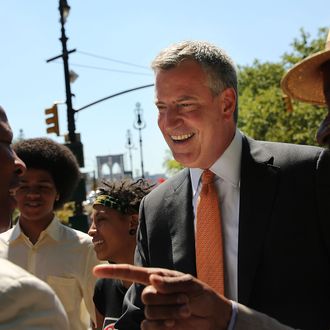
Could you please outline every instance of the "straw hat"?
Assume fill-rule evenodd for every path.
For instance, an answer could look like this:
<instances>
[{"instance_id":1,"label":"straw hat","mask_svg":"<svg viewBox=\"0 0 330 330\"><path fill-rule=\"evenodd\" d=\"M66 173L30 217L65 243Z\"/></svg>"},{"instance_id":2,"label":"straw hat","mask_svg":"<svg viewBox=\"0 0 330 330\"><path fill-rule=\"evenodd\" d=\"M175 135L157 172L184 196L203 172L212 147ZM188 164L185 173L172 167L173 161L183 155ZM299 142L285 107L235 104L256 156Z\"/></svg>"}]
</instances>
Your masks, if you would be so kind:
<instances>
[{"instance_id":1,"label":"straw hat","mask_svg":"<svg viewBox=\"0 0 330 330\"><path fill-rule=\"evenodd\" d=\"M282 79L281 84L283 92L292 98L309 103L321 105L326 105L326 102L323 91L323 78L321 68L322 64L330 60L330 29L329 32L324 50L311 55L295 65L290 69Z\"/></svg>"}]
</instances>

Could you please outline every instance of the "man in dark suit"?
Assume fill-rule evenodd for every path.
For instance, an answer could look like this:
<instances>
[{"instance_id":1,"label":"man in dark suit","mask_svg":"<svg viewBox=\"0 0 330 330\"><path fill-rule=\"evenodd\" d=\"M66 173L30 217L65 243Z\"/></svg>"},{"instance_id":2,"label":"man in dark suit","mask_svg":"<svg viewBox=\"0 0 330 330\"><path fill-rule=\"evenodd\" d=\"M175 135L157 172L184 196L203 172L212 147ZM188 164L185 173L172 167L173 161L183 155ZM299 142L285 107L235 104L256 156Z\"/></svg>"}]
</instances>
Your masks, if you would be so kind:
<instances>
[{"instance_id":1,"label":"man in dark suit","mask_svg":"<svg viewBox=\"0 0 330 330\"><path fill-rule=\"evenodd\" d=\"M194 277L164 270L143 270L130 267L124 268L109 267L109 275L123 277L137 274L135 281L145 284L150 284L141 295L145 306L145 319L142 324L142 329L288 329L273 319L292 327L304 329L330 329L330 261L330 225L328 207L328 197L330 193L330 153L322 148L256 141L245 136L236 128L237 114L237 81L235 68L231 60L221 49L204 42L184 42L172 46L160 53L153 62L156 79L156 105L159 110L158 124L176 160L188 167L162 184L145 198L140 209L140 225L136 255L136 263L141 266L166 268L193 275ZM224 249L225 295L218 294L195 278L197 274L195 257L196 217L197 200L199 195L201 174L207 168L217 175L215 181L221 208ZM143 316L140 296L143 288L137 284L131 288L127 297L127 311L116 325L117 329L138 329ZM205 297L204 304L194 305L197 296ZM106 274L104 267L99 269L100 274ZM166 275L164 279L151 274ZM209 246L210 254L215 253Z\"/></svg>"}]
</instances>

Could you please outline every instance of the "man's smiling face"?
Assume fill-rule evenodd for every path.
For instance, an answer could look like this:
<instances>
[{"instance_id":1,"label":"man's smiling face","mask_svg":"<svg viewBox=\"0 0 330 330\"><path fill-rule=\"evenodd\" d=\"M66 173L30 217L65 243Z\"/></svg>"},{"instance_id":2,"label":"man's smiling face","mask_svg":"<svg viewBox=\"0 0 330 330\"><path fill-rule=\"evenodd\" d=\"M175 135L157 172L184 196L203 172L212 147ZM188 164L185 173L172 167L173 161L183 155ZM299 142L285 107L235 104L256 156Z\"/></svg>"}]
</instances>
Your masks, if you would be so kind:
<instances>
[{"instance_id":1,"label":"man's smiling face","mask_svg":"<svg viewBox=\"0 0 330 330\"><path fill-rule=\"evenodd\" d=\"M156 105L159 111L158 124L160 129L176 160L185 166L190 167L209 168L221 155L227 147L234 135L235 129L235 123L232 115L235 108L235 104L236 98L231 89L226 89L217 95L213 95L208 83L208 79L206 74L197 62L190 60L186 60L176 67L166 70L160 70L156 72Z\"/></svg>"}]
</instances>

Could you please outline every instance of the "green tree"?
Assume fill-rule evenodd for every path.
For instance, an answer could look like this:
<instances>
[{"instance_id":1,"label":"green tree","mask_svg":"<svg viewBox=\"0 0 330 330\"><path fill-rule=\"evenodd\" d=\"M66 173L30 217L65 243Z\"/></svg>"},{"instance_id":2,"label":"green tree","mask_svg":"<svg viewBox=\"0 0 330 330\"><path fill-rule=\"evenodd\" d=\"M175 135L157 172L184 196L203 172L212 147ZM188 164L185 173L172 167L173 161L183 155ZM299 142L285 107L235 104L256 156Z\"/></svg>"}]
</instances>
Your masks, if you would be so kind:
<instances>
[{"instance_id":1,"label":"green tree","mask_svg":"<svg viewBox=\"0 0 330 330\"><path fill-rule=\"evenodd\" d=\"M165 158L163 164L164 169L165 168L166 172L170 177L179 171L185 167L174 159L170 150L166 150L166 153Z\"/></svg>"},{"instance_id":2,"label":"green tree","mask_svg":"<svg viewBox=\"0 0 330 330\"><path fill-rule=\"evenodd\" d=\"M318 128L326 113L324 108L303 103L297 102L292 102L293 111L289 112L284 101L282 92L280 86L280 81L287 69L307 56L323 49L324 49L327 28L319 28L317 39L311 39L309 34L302 29L300 31L300 37L295 39L291 45L292 50L282 56L282 60L277 63L261 63L257 60L250 66L243 66L239 67L239 116L238 127L248 135L256 139L263 140L287 142L301 144L317 144L315 136Z\"/></svg>"},{"instance_id":3,"label":"green tree","mask_svg":"<svg viewBox=\"0 0 330 330\"><path fill-rule=\"evenodd\" d=\"M293 42L291 43L292 49L289 53L284 53L282 57L283 63L287 69L288 68L305 58L312 54L324 49L326 37L327 37L328 28L323 27L318 29L317 35L317 39L311 39L311 35L309 33L305 32L303 28L300 29L300 38L295 38Z\"/></svg>"},{"instance_id":4,"label":"green tree","mask_svg":"<svg viewBox=\"0 0 330 330\"><path fill-rule=\"evenodd\" d=\"M62 223L67 225L69 221L69 218L74 215L75 207L74 202L68 202L64 204L62 208L56 211L55 213L58 218Z\"/></svg>"}]
</instances>

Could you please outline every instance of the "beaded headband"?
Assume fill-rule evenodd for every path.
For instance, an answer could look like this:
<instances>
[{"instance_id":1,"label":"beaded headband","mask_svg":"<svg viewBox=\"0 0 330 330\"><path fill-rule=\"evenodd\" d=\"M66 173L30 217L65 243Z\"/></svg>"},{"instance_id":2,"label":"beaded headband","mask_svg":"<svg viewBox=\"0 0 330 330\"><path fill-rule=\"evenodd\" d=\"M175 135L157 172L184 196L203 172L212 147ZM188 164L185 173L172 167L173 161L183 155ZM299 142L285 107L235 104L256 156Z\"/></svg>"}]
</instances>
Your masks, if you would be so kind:
<instances>
[{"instance_id":1,"label":"beaded headband","mask_svg":"<svg viewBox=\"0 0 330 330\"><path fill-rule=\"evenodd\" d=\"M97 196L93 204L94 205L102 205L116 210L122 213L127 213L128 211L128 205L127 205L118 199L115 198L109 195L101 195Z\"/></svg>"}]
</instances>

